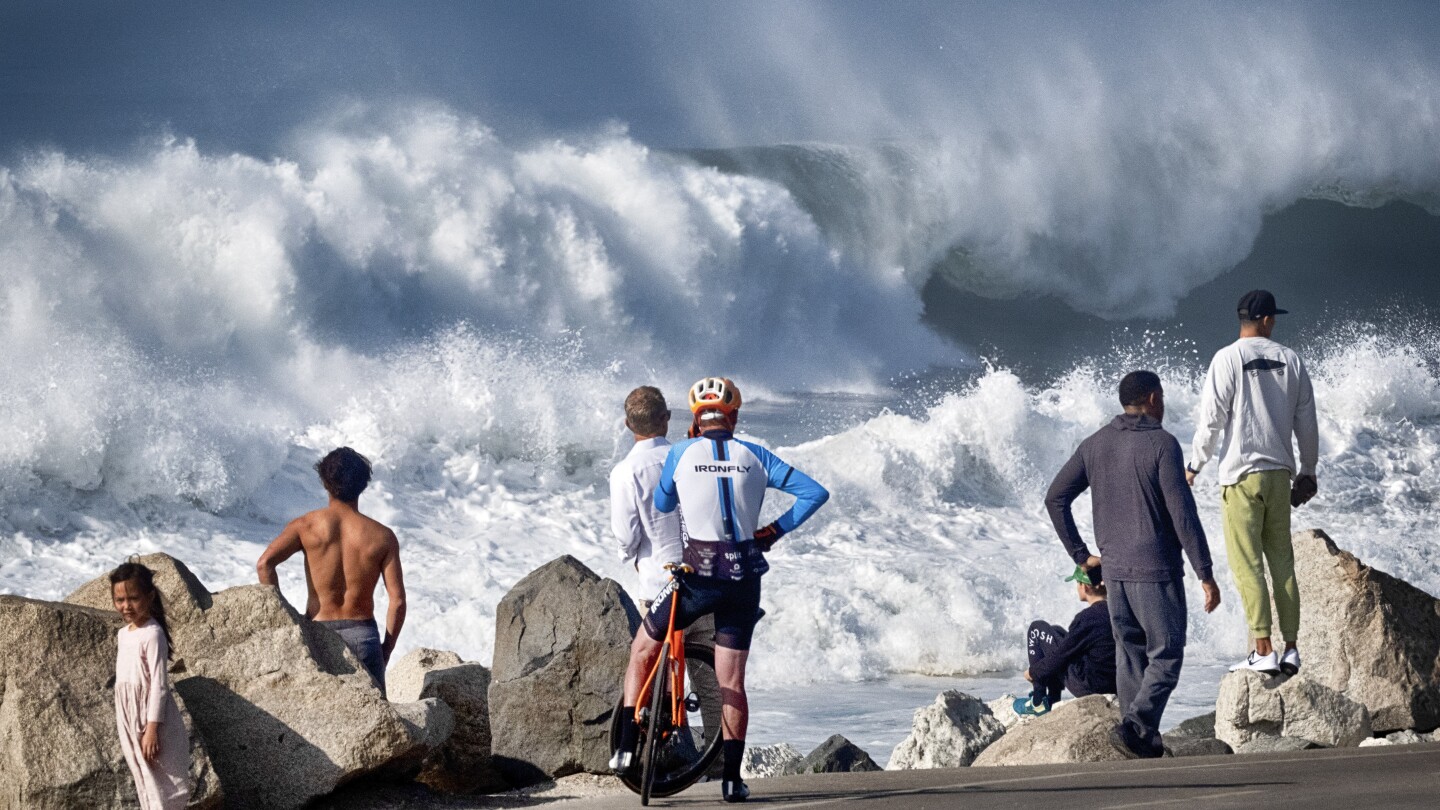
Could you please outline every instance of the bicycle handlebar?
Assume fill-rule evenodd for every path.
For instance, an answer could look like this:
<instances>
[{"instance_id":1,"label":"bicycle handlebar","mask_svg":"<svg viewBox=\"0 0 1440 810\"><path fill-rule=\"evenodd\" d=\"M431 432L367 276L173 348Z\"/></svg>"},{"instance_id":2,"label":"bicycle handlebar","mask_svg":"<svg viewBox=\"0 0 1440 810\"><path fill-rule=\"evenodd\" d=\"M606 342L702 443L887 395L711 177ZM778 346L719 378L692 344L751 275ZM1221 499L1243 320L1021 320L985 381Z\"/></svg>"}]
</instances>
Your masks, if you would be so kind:
<instances>
[{"instance_id":1,"label":"bicycle handlebar","mask_svg":"<svg viewBox=\"0 0 1440 810\"><path fill-rule=\"evenodd\" d=\"M691 574L695 573L695 569L687 564L679 563L668 563L663 566L664 570L674 573L675 572L683 574Z\"/></svg>"}]
</instances>

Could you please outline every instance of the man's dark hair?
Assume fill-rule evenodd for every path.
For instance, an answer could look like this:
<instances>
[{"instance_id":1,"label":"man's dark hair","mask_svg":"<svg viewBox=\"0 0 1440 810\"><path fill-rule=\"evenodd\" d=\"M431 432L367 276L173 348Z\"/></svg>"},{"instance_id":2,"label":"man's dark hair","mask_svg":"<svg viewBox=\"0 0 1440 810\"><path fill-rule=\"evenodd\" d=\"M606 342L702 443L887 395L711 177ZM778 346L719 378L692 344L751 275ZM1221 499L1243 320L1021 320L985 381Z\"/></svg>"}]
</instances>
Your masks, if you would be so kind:
<instances>
[{"instance_id":1,"label":"man's dark hair","mask_svg":"<svg viewBox=\"0 0 1440 810\"><path fill-rule=\"evenodd\" d=\"M627 396L624 405L626 424L634 433L650 436L656 436L664 433L669 415L669 409L661 391L653 386L642 386L635 389Z\"/></svg>"},{"instance_id":2,"label":"man's dark hair","mask_svg":"<svg viewBox=\"0 0 1440 810\"><path fill-rule=\"evenodd\" d=\"M1121 381L1119 385L1119 399L1122 406L1138 406L1143 405L1151 394L1162 390L1160 378L1153 372L1146 370L1138 370L1127 374Z\"/></svg>"},{"instance_id":3,"label":"man's dark hair","mask_svg":"<svg viewBox=\"0 0 1440 810\"><path fill-rule=\"evenodd\" d=\"M372 472L371 463L365 457L349 447L340 447L332 451L314 466L328 494L339 500L348 502L355 501L366 488L370 481Z\"/></svg>"}]
</instances>

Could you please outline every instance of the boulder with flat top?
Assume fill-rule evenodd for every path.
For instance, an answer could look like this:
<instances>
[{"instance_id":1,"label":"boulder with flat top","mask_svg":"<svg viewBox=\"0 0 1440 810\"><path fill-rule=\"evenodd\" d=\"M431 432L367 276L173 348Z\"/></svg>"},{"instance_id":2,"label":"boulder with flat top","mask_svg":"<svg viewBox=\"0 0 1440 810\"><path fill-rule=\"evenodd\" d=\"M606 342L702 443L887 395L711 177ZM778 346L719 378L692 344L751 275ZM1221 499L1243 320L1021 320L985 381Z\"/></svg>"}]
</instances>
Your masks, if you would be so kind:
<instances>
[{"instance_id":1,"label":"boulder with flat top","mask_svg":"<svg viewBox=\"0 0 1440 810\"><path fill-rule=\"evenodd\" d=\"M438 791L449 793L470 793L505 789L508 785L492 763L488 690L491 680L489 669L477 663L466 663L452 652L418 648L392 664L387 673L387 691L391 699L401 701L441 700L454 714L454 729L445 742L426 758L417 780Z\"/></svg>"},{"instance_id":2,"label":"boulder with flat top","mask_svg":"<svg viewBox=\"0 0 1440 810\"><path fill-rule=\"evenodd\" d=\"M195 728L209 752L229 805L266 808L298 807L350 780L413 773L439 736L417 725L432 717L438 722L449 722L445 712L419 711L404 717L378 691L359 662L336 633L299 615L273 586L237 586L212 595L182 563L164 554L141 557L141 562L153 570L169 619L175 659L183 661L184 671L176 676L175 686L193 715ZM77 590L66 602L100 608L110 607L109 580L103 576Z\"/></svg>"},{"instance_id":3,"label":"boulder with flat top","mask_svg":"<svg viewBox=\"0 0 1440 810\"><path fill-rule=\"evenodd\" d=\"M1372 735L1369 712L1364 706L1302 674L1291 678L1266 676L1253 671L1243 670L1226 675L1220 685L1215 722L1215 736L1238 751L1256 739L1280 737L1306 740L1327 747L1354 747Z\"/></svg>"},{"instance_id":4,"label":"boulder with flat top","mask_svg":"<svg viewBox=\"0 0 1440 810\"><path fill-rule=\"evenodd\" d=\"M1121 720L1120 712L1107 696L1093 695L1068 701L1045 714L1016 725L997 741L985 749L973 762L974 766L1030 765L1109 761L1128 759L1110 740L1111 731Z\"/></svg>"},{"instance_id":5,"label":"boulder with flat top","mask_svg":"<svg viewBox=\"0 0 1440 810\"><path fill-rule=\"evenodd\" d=\"M640 623L639 611L617 582L601 578L568 554L545 565L518 581L496 608L496 635L488 696L493 762L510 784L523 785L580 772L608 773L609 723L620 693L633 635Z\"/></svg>"},{"instance_id":6,"label":"boulder with flat top","mask_svg":"<svg viewBox=\"0 0 1440 810\"><path fill-rule=\"evenodd\" d=\"M0 595L0 682L0 807L66 810L73 808L134 808L138 801L131 774L124 759L117 734L113 691L116 657L116 632L125 622L113 611ZM193 731L194 721L182 697L176 699L190 736L192 796L189 807L199 810L216 810L224 798L203 738Z\"/></svg>"},{"instance_id":7,"label":"boulder with flat top","mask_svg":"<svg viewBox=\"0 0 1440 810\"><path fill-rule=\"evenodd\" d=\"M1303 658L1302 675L1367 707L1375 732L1415 729L1426 731L1440 727L1440 600L1413 585L1368 565L1342 549L1323 531L1313 530L1293 534L1297 578L1301 600L1301 618L1298 644Z\"/></svg>"},{"instance_id":8,"label":"boulder with flat top","mask_svg":"<svg viewBox=\"0 0 1440 810\"><path fill-rule=\"evenodd\" d=\"M983 750L1006 733L1006 725L993 714L991 708L979 699L962 692L951 690L939 694L934 704L915 710L911 733L894 749L888 765L890 770L964 767L970 765Z\"/></svg>"}]
</instances>

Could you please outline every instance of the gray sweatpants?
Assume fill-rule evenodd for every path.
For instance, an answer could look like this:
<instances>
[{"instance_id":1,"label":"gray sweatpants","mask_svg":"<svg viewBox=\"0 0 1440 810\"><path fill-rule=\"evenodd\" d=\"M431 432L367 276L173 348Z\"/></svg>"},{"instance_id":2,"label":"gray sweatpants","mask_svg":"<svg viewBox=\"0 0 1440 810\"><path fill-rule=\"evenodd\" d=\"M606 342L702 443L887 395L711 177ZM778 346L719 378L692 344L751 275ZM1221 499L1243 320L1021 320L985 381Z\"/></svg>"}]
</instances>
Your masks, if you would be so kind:
<instances>
[{"instance_id":1,"label":"gray sweatpants","mask_svg":"<svg viewBox=\"0 0 1440 810\"><path fill-rule=\"evenodd\" d=\"M1126 723L1142 738L1157 746L1161 744L1159 725L1170 695L1178 683L1184 656L1187 628L1187 610L1182 579L1165 582L1149 582L1107 581L1109 609L1117 653L1117 687L1118 703Z\"/></svg>"}]
</instances>

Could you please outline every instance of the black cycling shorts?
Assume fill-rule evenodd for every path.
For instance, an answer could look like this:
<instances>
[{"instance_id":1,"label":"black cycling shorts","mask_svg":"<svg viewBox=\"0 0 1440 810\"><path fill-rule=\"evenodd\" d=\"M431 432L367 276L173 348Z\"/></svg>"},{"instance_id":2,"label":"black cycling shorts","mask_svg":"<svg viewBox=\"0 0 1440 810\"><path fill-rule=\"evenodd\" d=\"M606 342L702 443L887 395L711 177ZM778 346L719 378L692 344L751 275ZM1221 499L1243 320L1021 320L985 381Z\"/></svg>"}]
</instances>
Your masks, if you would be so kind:
<instances>
[{"instance_id":1,"label":"black cycling shorts","mask_svg":"<svg viewBox=\"0 0 1440 810\"><path fill-rule=\"evenodd\" d=\"M676 629L686 629L703 616L714 614L716 645L735 650L749 650L755 626L765 613L760 606L761 576L750 576L740 580L717 579L692 575L685 577L676 614ZM648 636L655 641L662 641L668 626L671 607L676 591L676 584L673 580L661 591L645 615L643 625Z\"/></svg>"}]
</instances>

